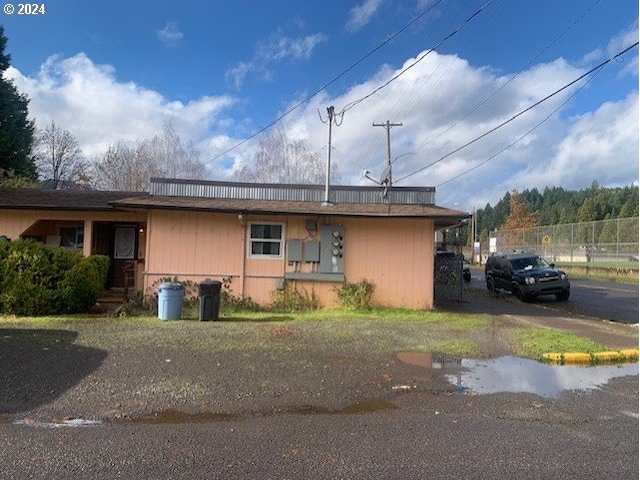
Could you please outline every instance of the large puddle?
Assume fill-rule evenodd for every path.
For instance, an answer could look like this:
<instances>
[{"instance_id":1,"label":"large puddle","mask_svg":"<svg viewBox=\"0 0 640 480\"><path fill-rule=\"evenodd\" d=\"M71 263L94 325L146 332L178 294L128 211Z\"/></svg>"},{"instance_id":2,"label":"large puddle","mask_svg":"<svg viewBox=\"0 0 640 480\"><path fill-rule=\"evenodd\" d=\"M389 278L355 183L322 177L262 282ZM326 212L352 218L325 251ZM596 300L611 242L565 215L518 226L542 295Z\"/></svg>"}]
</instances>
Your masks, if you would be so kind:
<instances>
[{"instance_id":1,"label":"large puddle","mask_svg":"<svg viewBox=\"0 0 640 480\"><path fill-rule=\"evenodd\" d=\"M446 378L462 392L485 394L504 392L523 393L532 393L544 397L556 397L566 391L585 391L597 389L605 385L614 378L634 375L638 375L638 363L632 364L597 366L563 366L542 364L536 361L509 356L504 356L496 359L484 360L463 359L459 364L462 368L455 374L446 374ZM442 368L448 365L434 362L433 368Z\"/></svg>"}]
</instances>

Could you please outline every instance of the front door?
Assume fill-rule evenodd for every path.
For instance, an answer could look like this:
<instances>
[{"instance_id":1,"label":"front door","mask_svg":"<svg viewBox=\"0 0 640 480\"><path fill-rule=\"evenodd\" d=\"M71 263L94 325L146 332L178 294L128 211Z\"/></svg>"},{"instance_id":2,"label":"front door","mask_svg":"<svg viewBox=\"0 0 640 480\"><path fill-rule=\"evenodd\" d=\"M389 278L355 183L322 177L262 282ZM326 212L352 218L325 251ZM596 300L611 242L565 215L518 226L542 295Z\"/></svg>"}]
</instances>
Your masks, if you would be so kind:
<instances>
[{"instance_id":1,"label":"front door","mask_svg":"<svg viewBox=\"0 0 640 480\"><path fill-rule=\"evenodd\" d=\"M130 225L115 225L114 230L113 259L112 286L121 288L134 286L130 283L133 281L131 274L135 274L135 262L137 258L137 236L138 230L136 226ZM128 281L130 285L125 285ZM133 272L130 271L133 266Z\"/></svg>"}]
</instances>

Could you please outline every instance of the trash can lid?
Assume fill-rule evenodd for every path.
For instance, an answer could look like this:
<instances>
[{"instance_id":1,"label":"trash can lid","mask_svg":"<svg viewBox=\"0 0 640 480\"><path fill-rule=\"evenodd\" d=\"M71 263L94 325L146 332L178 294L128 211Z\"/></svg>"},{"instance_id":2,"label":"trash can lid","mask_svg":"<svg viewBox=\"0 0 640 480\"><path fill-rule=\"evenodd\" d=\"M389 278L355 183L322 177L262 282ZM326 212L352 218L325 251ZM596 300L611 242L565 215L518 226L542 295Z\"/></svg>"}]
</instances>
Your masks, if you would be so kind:
<instances>
[{"instance_id":1,"label":"trash can lid","mask_svg":"<svg viewBox=\"0 0 640 480\"><path fill-rule=\"evenodd\" d=\"M206 279L199 284L202 285L220 285L223 283L221 282L216 280Z\"/></svg>"},{"instance_id":2,"label":"trash can lid","mask_svg":"<svg viewBox=\"0 0 640 480\"><path fill-rule=\"evenodd\" d=\"M157 286L158 290L162 289L169 290L180 290L184 288L182 284L177 282L164 282Z\"/></svg>"}]
</instances>

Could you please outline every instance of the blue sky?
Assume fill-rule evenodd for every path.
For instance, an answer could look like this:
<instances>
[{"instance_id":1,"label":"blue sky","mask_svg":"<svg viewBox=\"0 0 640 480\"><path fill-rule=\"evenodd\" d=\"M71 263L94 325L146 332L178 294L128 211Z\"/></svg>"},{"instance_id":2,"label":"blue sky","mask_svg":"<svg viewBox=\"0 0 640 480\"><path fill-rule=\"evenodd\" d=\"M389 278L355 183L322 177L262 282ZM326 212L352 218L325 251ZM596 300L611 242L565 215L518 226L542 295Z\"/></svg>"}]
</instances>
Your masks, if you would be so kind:
<instances>
[{"instance_id":1,"label":"blue sky","mask_svg":"<svg viewBox=\"0 0 640 480\"><path fill-rule=\"evenodd\" d=\"M134 143L160 132L162 123L171 120L183 139L197 145L213 179L232 179L235 165L251 162L256 142L249 142L218 159L219 154L244 140L341 73L422 12L432 7L419 21L282 121L291 136L305 139L323 159L326 154L326 127L319 121L317 112L333 104L337 110L373 91L447 36L487 2L471 0L375 0L310 2L290 1L254 2L244 1L124 1L94 2L67 0L45 3L46 13L38 16L2 15L13 67L8 74L31 99L30 112L41 127L54 120L77 137L88 160L101 155L109 145L119 140ZM638 3L633 1L522 1L494 0L482 13L397 80L346 113L343 124L334 131L335 158L343 183L366 183L361 170L383 171L386 156L384 129L371 127L373 122L403 122L403 126L392 129L392 156L404 155L394 165L394 177L409 176L398 185L438 185L437 203L462 208L494 202L508 190L550 186L585 188L595 179L604 185L627 185L638 181L638 48L626 54L623 60L612 62L564 106L560 106L576 89L565 92L497 132L424 171L411 175L569 82L638 39ZM513 147L457 180L445 183L491 157L534 127L556 108L560 110ZM468 113L494 93L490 100L475 112Z\"/></svg>"}]
</instances>

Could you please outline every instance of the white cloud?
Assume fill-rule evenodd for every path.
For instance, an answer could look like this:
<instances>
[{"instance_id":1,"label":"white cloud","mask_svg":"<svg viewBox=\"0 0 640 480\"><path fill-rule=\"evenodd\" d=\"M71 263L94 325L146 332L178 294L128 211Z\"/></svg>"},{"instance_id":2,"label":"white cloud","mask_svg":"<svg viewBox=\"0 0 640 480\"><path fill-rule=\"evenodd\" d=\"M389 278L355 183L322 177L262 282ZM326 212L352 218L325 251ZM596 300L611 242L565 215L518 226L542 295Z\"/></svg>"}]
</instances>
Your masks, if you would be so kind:
<instances>
[{"instance_id":1,"label":"white cloud","mask_svg":"<svg viewBox=\"0 0 640 480\"><path fill-rule=\"evenodd\" d=\"M161 29L156 30L156 35L166 46L171 47L178 46L184 35L178 28L177 24L173 21L167 21L165 27Z\"/></svg>"},{"instance_id":2,"label":"white cloud","mask_svg":"<svg viewBox=\"0 0 640 480\"><path fill-rule=\"evenodd\" d=\"M596 178L602 185L629 185L632 179L638 179L638 134L640 127L638 120L638 95L635 91L622 101L605 103L594 112L587 113L574 120L565 138L553 147L553 155L542 164L532 165L515 176L514 181L527 187L542 185L561 185L566 188L580 188L591 183Z\"/></svg>"},{"instance_id":3,"label":"white cloud","mask_svg":"<svg viewBox=\"0 0 640 480\"><path fill-rule=\"evenodd\" d=\"M633 25L624 31L619 35L610 41L607 47L607 52L610 57L625 49L637 42L639 37L638 20L636 19ZM639 65L638 60L638 46L620 57L615 61L621 61L627 63L620 73L622 75L630 74L638 77L638 69Z\"/></svg>"},{"instance_id":4,"label":"white cloud","mask_svg":"<svg viewBox=\"0 0 640 480\"><path fill-rule=\"evenodd\" d=\"M391 131L393 158L404 155L393 164L393 175L396 180L429 165L581 75L588 67L575 66L562 58L533 66L510 81L511 74L500 74L491 68L474 66L459 56L432 53L394 82L346 112L341 126L333 128L334 161L338 163L342 184L372 184L361 176L364 168L377 178L386 164L386 131L372 127L372 122L403 122ZM536 126L575 91L566 91L481 140L396 185L437 186L437 204L465 209L496 202L508 190L550 186L585 188L595 179L603 185L622 185L638 181L638 92L631 93L624 100L597 105L592 112L568 118L567 108L578 105L590 89L586 89L522 141L475 170L451 182L438 186L480 164ZM228 110L241 100L231 96L203 96L187 103L170 100L160 93L131 82L118 82L114 68L108 65L97 65L82 53L69 58L50 57L35 76L28 78L12 67L6 73L30 99L30 113L41 126L53 120L76 136L88 157L103 153L107 146L120 139L131 143L157 134L165 121L171 120L184 141L192 140L202 153L202 161L208 161L240 142L231 132L243 128L250 133L256 129L251 118L232 118ZM318 109L326 118L326 107L333 105L338 113L346 105L364 97L415 60L409 59L401 66L382 65L368 80L336 93L325 90L283 120L292 137L308 140L312 150L326 156L327 127L318 121ZM239 86L248 74L268 74L270 62L306 61L319 41L298 42L276 33L256 49L255 59L261 59L261 72L250 62L238 65L228 78L236 77ZM251 161L256 142L248 142L208 166L215 179L229 179L235 164ZM493 94L485 105L472 109ZM301 91L299 100L308 95Z\"/></svg>"},{"instance_id":5,"label":"white cloud","mask_svg":"<svg viewBox=\"0 0 640 480\"><path fill-rule=\"evenodd\" d=\"M4 75L13 79L18 89L30 98L29 111L37 126L41 127L53 120L62 127L70 131L78 140L85 155L91 157L102 154L108 146L119 139L130 143L150 137L160 132L163 122L171 121L184 140L197 142L213 135L211 131L218 127L218 123L227 120L221 117L224 110L237 101L230 96L203 96L187 103L171 101L155 91L144 88L132 82L118 82L113 67L106 65L95 65L85 54L81 53L69 58L51 57L44 63L36 76L27 78L11 66Z\"/></svg>"},{"instance_id":6,"label":"white cloud","mask_svg":"<svg viewBox=\"0 0 640 480\"><path fill-rule=\"evenodd\" d=\"M259 43L257 48L256 55L258 60L266 62L282 61L287 59L291 59L295 61L304 61L309 60L315 47L319 44L327 40L327 36L323 34L317 34L309 35L305 37L295 38L286 37L282 32L277 32L270 37L269 40Z\"/></svg>"},{"instance_id":7,"label":"white cloud","mask_svg":"<svg viewBox=\"0 0 640 480\"><path fill-rule=\"evenodd\" d=\"M348 19L345 27L348 32L355 33L368 24L378 11L384 0L365 0L363 3L355 7L350 10Z\"/></svg>"},{"instance_id":8,"label":"white cloud","mask_svg":"<svg viewBox=\"0 0 640 480\"><path fill-rule=\"evenodd\" d=\"M394 163L393 174L396 181L436 161L498 125L581 75L585 71L561 59L533 66L508 83L511 75L499 76L492 69L475 67L455 55L440 55L434 52L391 84L345 113L343 125L333 129L333 145L339 152L333 157L339 166L343 183L371 184L361 174L366 167L376 179L386 164L386 131L372 127L372 122L402 122L404 126L391 129L392 158L412 151ZM628 183L637 180L638 131L637 94L622 103L603 106L595 113L573 122L561 116L570 103L515 145L475 170L449 183L444 183L487 160L534 128L575 91L574 86L471 145L397 184L438 186L437 201L444 205L458 204L463 208L495 202L509 190L558 185L582 188L597 178L602 185ZM346 105L370 93L414 60L410 59L396 70L385 66L371 79L335 96L324 93L285 121L287 128L303 137L307 135L315 152L326 146L326 129L317 120L317 109L324 113L327 106L334 105L337 113ZM474 107L494 93L493 97L475 111ZM584 151L578 148L582 143L589 146Z\"/></svg>"},{"instance_id":9,"label":"white cloud","mask_svg":"<svg viewBox=\"0 0 640 480\"><path fill-rule=\"evenodd\" d=\"M242 85L247 76L254 68L252 64L247 62L240 62L234 67L228 70L225 75L226 80L234 85L235 89L240 89Z\"/></svg>"},{"instance_id":10,"label":"white cloud","mask_svg":"<svg viewBox=\"0 0 640 480\"><path fill-rule=\"evenodd\" d=\"M271 35L267 40L262 40L257 43L253 58L249 61L242 61L227 71L225 77L230 82L238 89L242 86L243 82L250 73L258 73L266 81L272 81L275 75L270 67L274 64L288 61L297 62L309 61L315 48L329 39L326 35L319 33L296 38L289 37L279 30Z\"/></svg>"}]
</instances>

